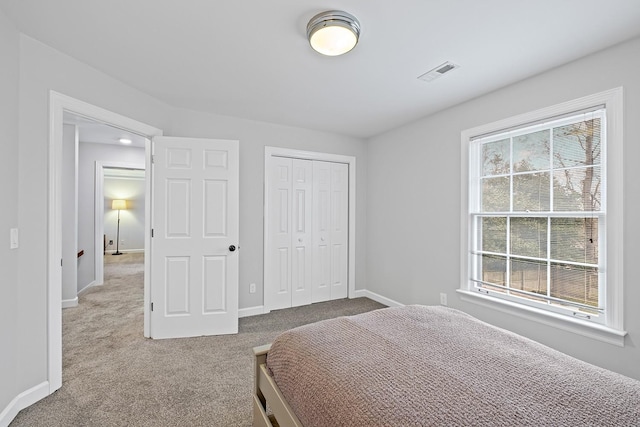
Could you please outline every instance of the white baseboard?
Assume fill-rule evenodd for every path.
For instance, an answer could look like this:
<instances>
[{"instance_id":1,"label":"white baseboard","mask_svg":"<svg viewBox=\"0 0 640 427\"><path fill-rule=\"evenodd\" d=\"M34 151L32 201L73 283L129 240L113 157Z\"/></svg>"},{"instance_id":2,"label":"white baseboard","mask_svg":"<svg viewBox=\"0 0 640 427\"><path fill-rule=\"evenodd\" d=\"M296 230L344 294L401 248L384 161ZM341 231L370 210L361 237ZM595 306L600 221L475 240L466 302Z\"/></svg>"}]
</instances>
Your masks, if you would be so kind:
<instances>
[{"instance_id":1,"label":"white baseboard","mask_svg":"<svg viewBox=\"0 0 640 427\"><path fill-rule=\"evenodd\" d=\"M367 290L355 290L355 298L361 297L365 297L380 303L389 307L397 307L404 306L404 304L398 302L383 296Z\"/></svg>"},{"instance_id":2,"label":"white baseboard","mask_svg":"<svg viewBox=\"0 0 640 427\"><path fill-rule=\"evenodd\" d=\"M49 383L45 381L21 393L12 400L9 404L0 414L0 427L7 427L10 423L17 415L21 410L33 404L49 395Z\"/></svg>"},{"instance_id":3,"label":"white baseboard","mask_svg":"<svg viewBox=\"0 0 640 427\"><path fill-rule=\"evenodd\" d=\"M238 310L238 317L240 318L247 317L264 314L264 306L260 305L262 306L259 306L244 308Z\"/></svg>"},{"instance_id":4,"label":"white baseboard","mask_svg":"<svg viewBox=\"0 0 640 427\"><path fill-rule=\"evenodd\" d=\"M62 306L63 310L65 308L77 307L78 305L78 297L76 296L75 298L67 300L62 300Z\"/></svg>"},{"instance_id":5,"label":"white baseboard","mask_svg":"<svg viewBox=\"0 0 640 427\"><path fill-rule=\"evenodd\" d=\"M145 249L120 249L119 252L124 253L144 253L145 251ZM105 255L111 255L117 251L115 250L111 249L113 250L107 250Z\"/></svg>"}]
</instances>

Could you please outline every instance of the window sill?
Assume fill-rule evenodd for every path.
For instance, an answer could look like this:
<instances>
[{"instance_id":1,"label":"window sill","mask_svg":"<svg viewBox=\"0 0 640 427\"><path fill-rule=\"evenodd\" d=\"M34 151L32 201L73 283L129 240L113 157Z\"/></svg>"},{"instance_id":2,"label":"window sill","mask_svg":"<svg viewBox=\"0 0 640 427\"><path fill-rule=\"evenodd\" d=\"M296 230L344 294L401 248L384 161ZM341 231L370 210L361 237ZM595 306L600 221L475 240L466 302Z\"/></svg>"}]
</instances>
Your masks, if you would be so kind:
<instances>
[{"instance_id":1,"label":"window sill","mask_svg":"<svg viewBox=\"0 0 640 427\"><path fill-rule=\"evenodd\" d=\"M571 318L558 314L518 304L462 289L456 291L461 295L461 299L466 302L476 304L539 323L559 329L577 334L604 342L624 348L624 342L627 332L618 330L602 325L589 322L579 319Z\"/></svg>"}]
</instances>

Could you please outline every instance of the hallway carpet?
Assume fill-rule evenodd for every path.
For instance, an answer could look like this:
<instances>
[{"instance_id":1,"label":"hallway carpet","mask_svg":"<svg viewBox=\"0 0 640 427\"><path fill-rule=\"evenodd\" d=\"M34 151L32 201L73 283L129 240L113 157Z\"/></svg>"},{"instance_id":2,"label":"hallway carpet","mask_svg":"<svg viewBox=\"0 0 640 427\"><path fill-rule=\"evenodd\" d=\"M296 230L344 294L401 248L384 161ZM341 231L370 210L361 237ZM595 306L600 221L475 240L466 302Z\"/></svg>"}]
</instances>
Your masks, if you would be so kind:
<instances>
[{"instance_id":1,"label":"hallway carpet","mask_svg":"<svg viewBox=\"0 0 640 427\"><path fill-rule=\"evenodd\" d=\"M253 385L253 347L271 342L282 331L304 324L328 318L359 313L383 307L367 298L347 299L276 311L267 314L240 319L238 335L157 340L145 339L143 333L143 254L125 254L121 256L105 256L105 283L80 295L78 307L63 310L63 387L53 394L20 412L10 426L225 426L251 426L251 396Z\"/></svg>"}]
</instances>

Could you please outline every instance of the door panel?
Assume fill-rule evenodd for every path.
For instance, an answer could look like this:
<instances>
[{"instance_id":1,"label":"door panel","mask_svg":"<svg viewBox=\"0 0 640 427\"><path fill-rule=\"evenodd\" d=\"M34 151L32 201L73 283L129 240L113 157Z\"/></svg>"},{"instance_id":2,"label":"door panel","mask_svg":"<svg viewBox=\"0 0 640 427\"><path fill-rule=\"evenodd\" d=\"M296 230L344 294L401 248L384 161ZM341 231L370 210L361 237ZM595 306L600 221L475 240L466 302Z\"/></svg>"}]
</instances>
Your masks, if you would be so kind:
<instances>
[{"instance_id":1,"label":"door panel","mask_svg":"<svg viewBox=\"0 0 640 427\"><path fill-rule=\"evenodd\" d=\"M225 283L226 272L227 268L227 262L226 257L220 256L208 256L204 258L204 312L209 313L222 312L226 312L226 287L220 285Z\"/></svg>"},{"instance_id":2,"label":"door panel","mask_svg":"<svg viewBox=\"0 0 640 427\"><path fill-rule=\"evenodd\" d=\"M330 225L331 229L330 238L332 247L331 280L331 286L330 299L346 298L348 293L348 253L347 249L348 241L348 165L337 163L331 163L331 216Z\"/></svg>"},{"instance_id":3,"label":"door panel","mask_svg":"<svg viewBox=\"0 0 640 427\"><path fill-rule=\"evenodd\" d=\"M291 257L291 242L292 238L291 223L291 215L293 160L287 158L273 157L268 172L270 176L270 187L269 214L267 219L269 223L269 234L268 238L271 243L266 258L265 267L265 304L270 310L291 307L291 283L290 279Z\"/></svg>"},{"instance_id":4,"label":"door panel","mask_svg":"<svg viewBox=\"0 0 640 427\"><path fill-rule=\"evenodd\" d=\"M330 202L331 192L331 163L325 162L313 162L313 173L314 177L313 196L313 211L315 218L313 222L313 282L312 301L314 302L329 301L331 296L331 275L330 277L331 261L330 257L331 249L331 235L330 230L331 208Z\"/></svg>"},{"instance_id":5,"label":"door panel","mask_svg":"<svg viewBox=\"0 0 640 427\"><path fill-rule=\"evenodd\" d=\"M238 186L239 180L238 141L164 137L157 137L153 139L152 194L152 222L153 234L151 252L151 337L156 338L180 337L238 333L238 250L230 251L230 245L238 246L239 228L238 216L239 196Z\"/></svg>"},{"instance_id":6,"label":"door panel","mask_svg":"<svg viewBox=\"0 0 640 427\"><path fill-rule=\"evenodd\" d=\"M292 191L294 195L293 214L293 229L291 245L292 249L292 295L291 306L307 305L311 303L312 289L312 259L310 255L311 249L312 198L313 174L312 162L308 160L301 160L293 159L292 164L294 176L292 184Z\"/></svg>"}]
</instances>

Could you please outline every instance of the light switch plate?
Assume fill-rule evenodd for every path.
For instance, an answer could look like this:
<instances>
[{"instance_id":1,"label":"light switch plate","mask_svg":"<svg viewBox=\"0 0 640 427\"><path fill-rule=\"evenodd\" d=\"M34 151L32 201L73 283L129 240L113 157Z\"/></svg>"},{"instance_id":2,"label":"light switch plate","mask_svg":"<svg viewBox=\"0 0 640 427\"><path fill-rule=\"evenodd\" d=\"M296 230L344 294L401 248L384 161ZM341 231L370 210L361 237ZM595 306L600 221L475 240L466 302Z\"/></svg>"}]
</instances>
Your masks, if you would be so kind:
<instances>
[{"instance_id":1,"label":"light switch plate","mask_svg":"<svg viewBox=\"0 0 640 427\"><path fill-rule=\"evenodd\" d=\"M19 236L18 229L16 228L11 228L10 231L10 249L15 249L19 247Z\"/></svg>"}]
</instances>

